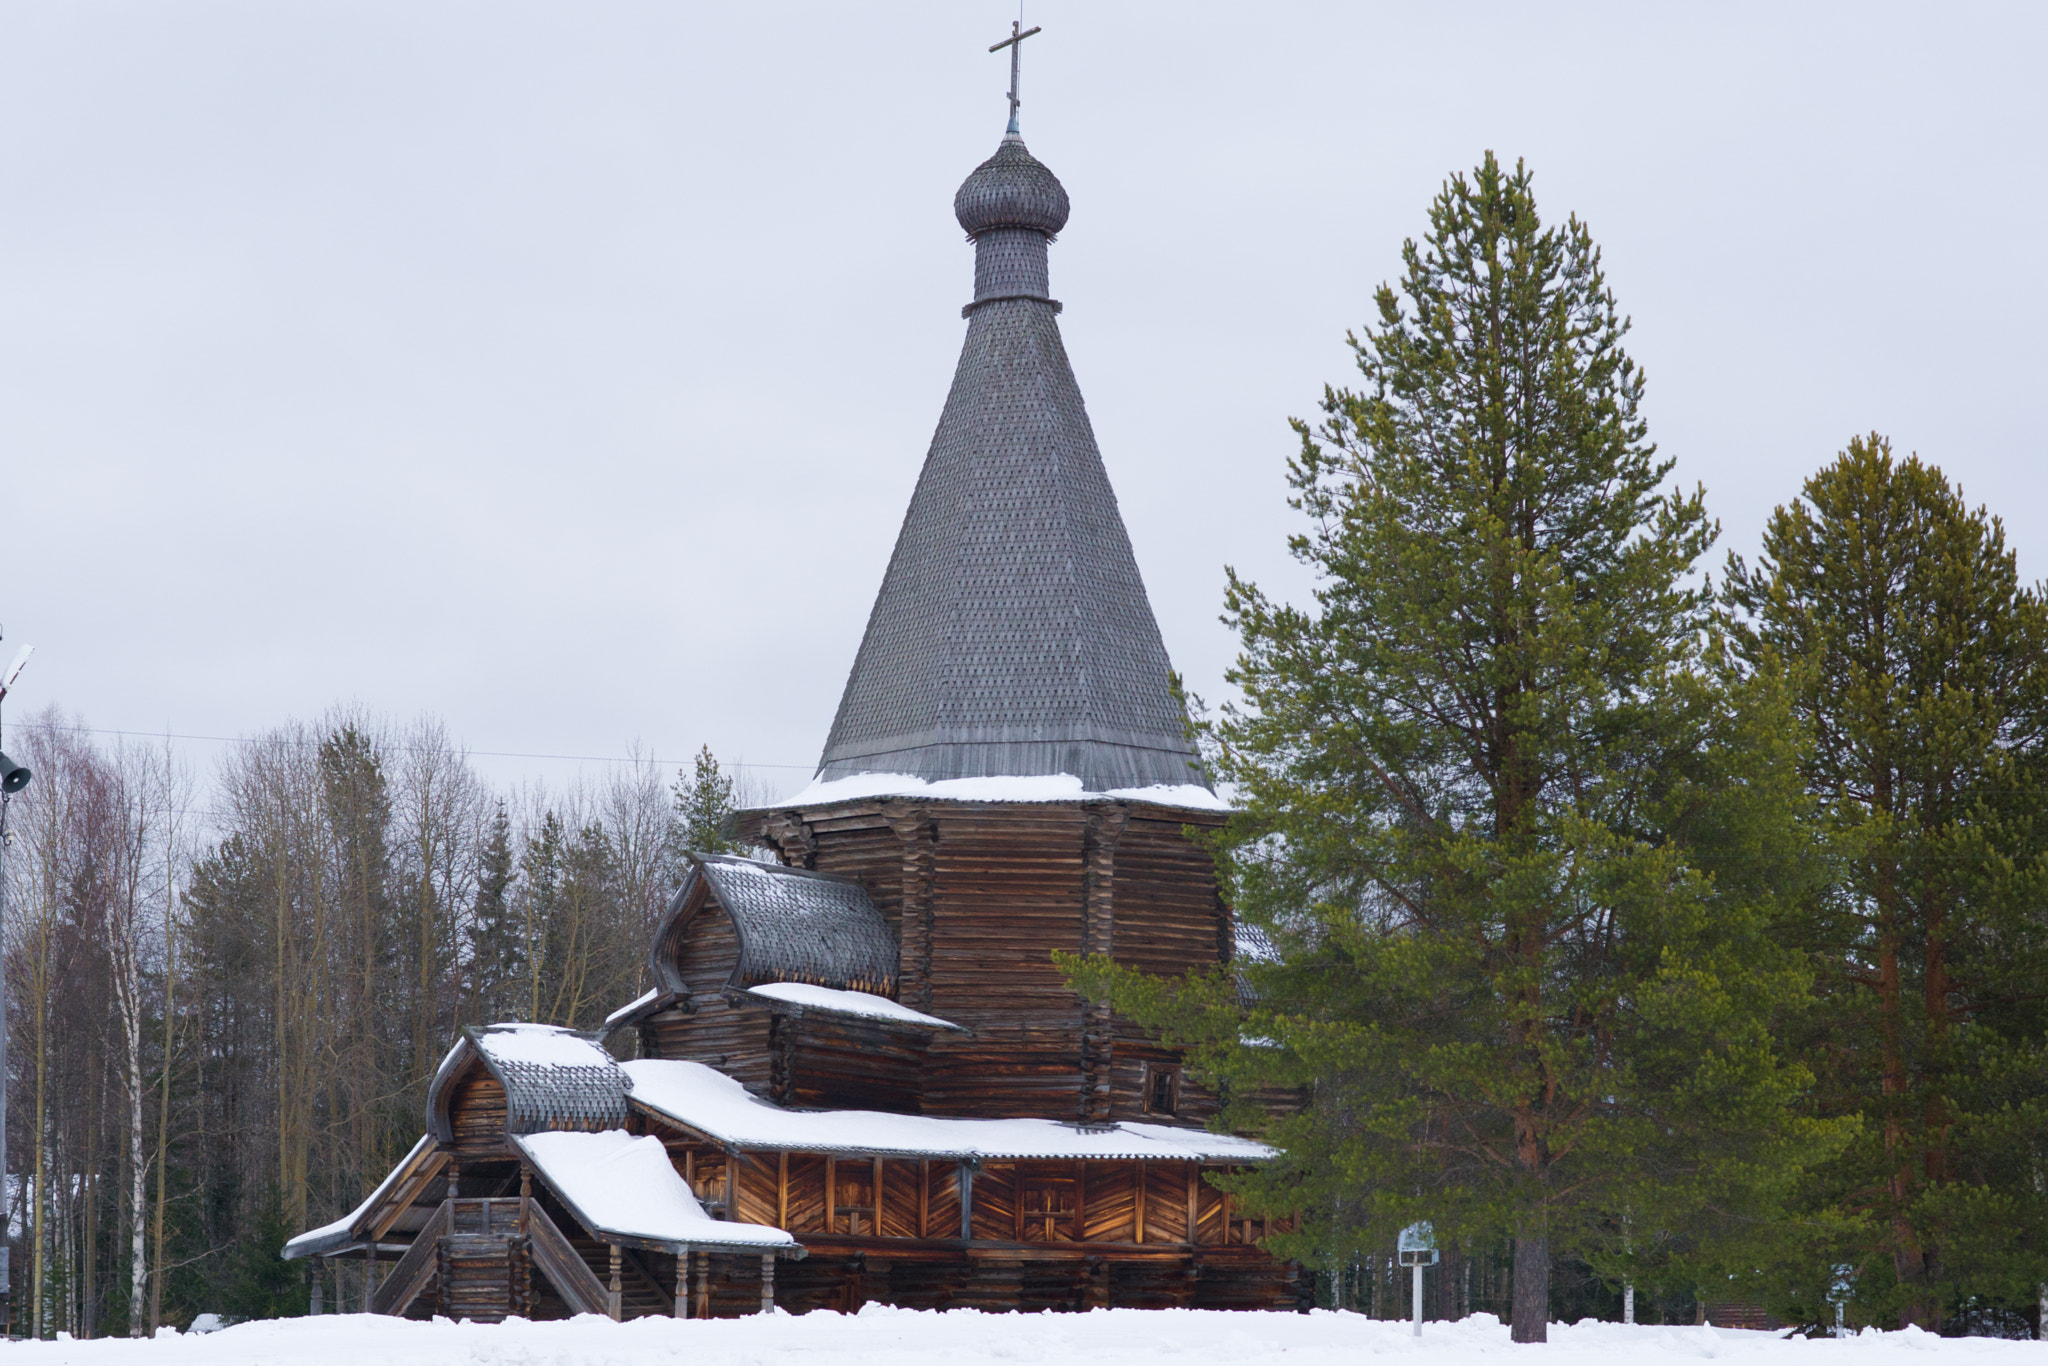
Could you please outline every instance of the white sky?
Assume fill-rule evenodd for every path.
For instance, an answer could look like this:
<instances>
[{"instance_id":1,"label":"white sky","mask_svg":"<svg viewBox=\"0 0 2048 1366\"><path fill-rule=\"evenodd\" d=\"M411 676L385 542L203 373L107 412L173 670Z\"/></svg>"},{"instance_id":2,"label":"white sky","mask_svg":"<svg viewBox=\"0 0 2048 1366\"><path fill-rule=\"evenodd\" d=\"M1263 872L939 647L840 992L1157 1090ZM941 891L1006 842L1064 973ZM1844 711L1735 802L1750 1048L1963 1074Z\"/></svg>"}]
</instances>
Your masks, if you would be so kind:
<instances>
[{"instance_id":1,"label":"white sky","mask_svg":"<svg viewBox=\"0 0 2048 1366\"><path fill-rule=\"evenodd\" d=\"M0 36L0 624L40 648L11 713L59 701L101 727L235 736L348 699L399 716L434 710L475 750L684 759L701 741L791 791L817 756L954 366L972 267L949 200L1002 133L1007 62L986 52L1014 12L985 0L883 6L141 0L6 6ZM1051 262L1066 338L1171 655L1212 700L1233 646L1217 619L1224 563L1298 592L1283 546L1286 419L1353 374L1344 345L1445 176L1492 150L1530 161L1545 215L1589 221L1648 373L1652 433L1725 524L1723 547L1751 553L1764 516L1853 434L1875 428L1936 462L2005 519L2026 575L2048 571L2043 465L2045 10L2037 5L1092 4L1031 0L1023 131L1075 204ZM573 777L573 761L482 759L491 777Z\"/></svg>"}]
</instances>

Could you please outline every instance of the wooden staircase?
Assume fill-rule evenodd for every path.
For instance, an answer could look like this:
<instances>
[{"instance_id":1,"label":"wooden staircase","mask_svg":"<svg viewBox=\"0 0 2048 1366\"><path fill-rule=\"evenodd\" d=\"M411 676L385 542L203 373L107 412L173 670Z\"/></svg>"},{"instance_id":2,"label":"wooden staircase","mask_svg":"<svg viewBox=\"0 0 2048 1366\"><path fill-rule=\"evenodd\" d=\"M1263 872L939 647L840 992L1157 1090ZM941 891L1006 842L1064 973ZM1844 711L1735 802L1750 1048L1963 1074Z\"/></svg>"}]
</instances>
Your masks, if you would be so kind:
<instances>
[{"instance_id":1,"label":"wooden staircase","mask_svg":"<svg viewBox=\"0 0 2048 1366\"><path fill-rule=\"evenodd\" d=\"M420 1308L455 1319L495 1322L511 1316L531 1316L547 1290L571 1313L611 1313L610 1295L583 1249L564 1236L538 1203L512 1198L445 1199L372 1298L371 1312L404 1316L425 1298ZM608 1272L609 1249L592 1243ZM545 1279L545 1286L535 1285L535 1272Z\"/></svg>"}]
</instances>

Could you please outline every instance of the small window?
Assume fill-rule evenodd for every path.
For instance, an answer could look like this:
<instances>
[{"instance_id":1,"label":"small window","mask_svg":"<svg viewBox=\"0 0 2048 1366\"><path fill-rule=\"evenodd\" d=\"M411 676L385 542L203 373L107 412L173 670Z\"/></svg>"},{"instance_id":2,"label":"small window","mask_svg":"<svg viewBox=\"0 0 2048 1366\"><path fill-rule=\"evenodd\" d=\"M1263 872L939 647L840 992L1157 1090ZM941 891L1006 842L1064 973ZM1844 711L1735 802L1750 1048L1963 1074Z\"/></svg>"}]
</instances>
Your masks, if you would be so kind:
<instances>
[{"instance_id":1,"label":"small window","mask_svg":"<svg viewBox=\"0 0 2048 1366\"><path fill-rule=\"evenodd\" d=\"M1147 1068L1144 1098L1144 1108L1147 1113L1161 1115L1177 1115L1180 1083L1180 1068L1176 1066L1152 1065Z\"/></svg>"}]
</instances>

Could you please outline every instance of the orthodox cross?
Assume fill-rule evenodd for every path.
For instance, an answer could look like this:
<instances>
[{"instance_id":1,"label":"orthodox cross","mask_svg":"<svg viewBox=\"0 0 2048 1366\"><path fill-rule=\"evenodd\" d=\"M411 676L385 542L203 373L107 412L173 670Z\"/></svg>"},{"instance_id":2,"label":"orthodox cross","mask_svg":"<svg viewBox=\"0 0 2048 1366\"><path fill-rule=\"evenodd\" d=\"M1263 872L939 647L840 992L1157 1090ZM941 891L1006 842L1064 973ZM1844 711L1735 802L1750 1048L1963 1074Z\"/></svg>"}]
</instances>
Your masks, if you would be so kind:
<instances>
[{"instance_id":1,"label":"orthodox cross","mask_svg":"<svg viewBox=\"0 0 2048 1366\"><path fill-rule=\"evenodd\" d=\"M1019 60L1022 40L1043 31L1041 26L1035 26L1029 30L1020 31L1021 25L1020 21L1013 21L1012 36L988 48L991 54L1007 47L1011 50L1011 77L1008 95L1010 113L1008 133L1016 135L1019 131L1018 120L1019 94Z\"/></svg>"}]
</instances>

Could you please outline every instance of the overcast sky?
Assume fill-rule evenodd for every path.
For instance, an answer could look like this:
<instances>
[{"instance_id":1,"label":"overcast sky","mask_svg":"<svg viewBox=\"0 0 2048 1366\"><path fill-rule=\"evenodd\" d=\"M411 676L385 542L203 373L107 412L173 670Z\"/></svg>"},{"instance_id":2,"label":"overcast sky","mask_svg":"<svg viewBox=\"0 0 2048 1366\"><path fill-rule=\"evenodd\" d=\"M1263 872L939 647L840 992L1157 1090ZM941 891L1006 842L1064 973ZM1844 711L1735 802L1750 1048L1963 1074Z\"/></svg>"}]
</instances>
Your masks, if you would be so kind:
<instances>
[{"instance_id":1,"label":"overcast sky","mask_svg":"<svg viewBox=\"0 0 2048 1366\"><path fill-rule=\"evenodd\" d=\"M39 650L9 713L57 701L104 728L234 737L347 700L400 717L431 710L477 752L683 758L705 742L782 792L801 784L820 749L952 372L973 265L949 201L1002 134L1007 62L986 52L1016 12L982 0L911 5L147 0L0 9L0 624ZM1936 463L2004 519L2026 576L2048 574L2042 447L2048 260L2043 251L2044 6L1123 4L1030 0L1023 132L1074 201L1051 264L1066 339L1172 659L1213 700L1233 645L1217 618L1225 563L1293 594L1304 585L1284 555L1286 422L1352 373L1345 345L1445 177L1493 151L1529 162L1545 216L1590 224L1648 373L1651 431L1686 483L1704 482L1727 548L1751 554L1764 517L1853 434L1875 429ZM575 761L484 757L492 778L573 777Z\"/></svg>"}]
</instances>

